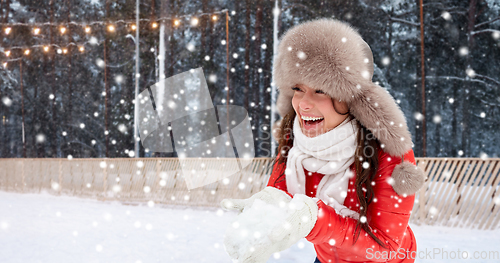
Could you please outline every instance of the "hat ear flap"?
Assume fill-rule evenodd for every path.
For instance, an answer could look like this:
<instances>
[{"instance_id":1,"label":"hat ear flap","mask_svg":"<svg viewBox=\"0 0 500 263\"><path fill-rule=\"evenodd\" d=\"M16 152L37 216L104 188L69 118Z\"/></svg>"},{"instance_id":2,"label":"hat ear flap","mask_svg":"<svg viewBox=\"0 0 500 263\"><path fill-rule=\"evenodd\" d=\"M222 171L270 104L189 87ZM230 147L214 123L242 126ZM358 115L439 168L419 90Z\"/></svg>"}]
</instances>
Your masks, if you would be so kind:
<instances>
[{"instance_id":1,"label":"hat ear flap","mask_svg":"<svg viewBox=\"0 0 500 263\"><path fill-rule=\"evenodd\" d=\"M367 83L360 87L362 90L361 94L350 103L350 110L352 115L365 127L372 132L382 145L384 151L393 156L400 156L411 150L413 145L403 112L401 110L392 97L386 90L375 84L371 83Z\"/></svg>"}]
</instances>

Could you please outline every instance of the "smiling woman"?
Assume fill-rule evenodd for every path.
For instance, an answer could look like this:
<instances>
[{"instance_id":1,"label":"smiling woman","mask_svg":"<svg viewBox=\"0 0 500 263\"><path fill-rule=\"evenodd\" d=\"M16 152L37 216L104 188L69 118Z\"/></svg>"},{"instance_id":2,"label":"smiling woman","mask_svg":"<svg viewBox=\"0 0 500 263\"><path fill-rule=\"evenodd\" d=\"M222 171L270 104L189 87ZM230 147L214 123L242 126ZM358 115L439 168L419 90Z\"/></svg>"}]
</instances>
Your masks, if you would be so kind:
<instances>
[{"instance_id":1,"label":"smiling woman","mask_svg":"<svg viewBox=\"0 0 500 263\"><path fill-rule=\"evenodd\" d=\"M278 154L267 187L250 198L243 200L225 200L221 203L224 208L242 212L236 222L236 227L229 227L226 234L225 247L231 257L239 262L265 262L272 253L285 249L304 237L314 244L318 262L369 262L373 260L365 252L369 248L380 253L388 253L402 248L406 251L416 251L416 241L408 222L413 205L416 191L423 185L424 172L416 167L411 140L404 115L389 93L371 81L373 73L373 57L370 48L357 32L346 23L330 19L321 19L298 25L286 32L280 42L274 70L275 82L280 91L277 103L278 110L283 118L278 132L273 132L279 141ZM257 227L267 220L257 213L257 205L273 212L271 222L266 229ZM260 238L248 238L244 242L238 239L248 229L258 232ZM396 258L386 262L414 262L413 258Z\"/></svg>"}]
</instances>

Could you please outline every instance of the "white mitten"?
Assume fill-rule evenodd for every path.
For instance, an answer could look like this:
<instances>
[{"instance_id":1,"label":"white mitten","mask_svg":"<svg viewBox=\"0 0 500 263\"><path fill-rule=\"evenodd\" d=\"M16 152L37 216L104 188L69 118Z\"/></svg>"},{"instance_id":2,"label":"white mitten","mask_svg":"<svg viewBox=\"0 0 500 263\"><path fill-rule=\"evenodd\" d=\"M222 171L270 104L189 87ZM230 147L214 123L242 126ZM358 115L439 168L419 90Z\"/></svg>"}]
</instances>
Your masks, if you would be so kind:
<instances>
[{"instance_id":1,"label":"white mitten","mask_svg":"<svg viewBox=\"0 0 500 263\"><path fill-rule=\"evenodd\" d=\"M241 213L245 207L249 207L253 205L254 200L258 199L263 201L268 204L277 204L282 203L284 204L289 202L292 198L287 194L283 191L273 187L267 187L253 195L247 199L225 199L221 201L221 207L229 211L236 211Z\"/></svg>"},{"instance_id":2,"label":"white mitten","mask_svg":"<svg viewBox=\"0 0 500 263\"><path fill-rule=\"evenodd\" d=\"M279 192L273 191L269 191L270 196L264 195L266 199L262 200L257 197L252 199L251 203L244 207L243 211L227 229L224 241L224 245L227 252L235 262L242 263L263 263L267 261L272 254L286 249L308 235L314 226L317 218L318 209L315 201L304 195L296 194L292 200L285 192L278 190Z\"/></svg>"}]
</instances>

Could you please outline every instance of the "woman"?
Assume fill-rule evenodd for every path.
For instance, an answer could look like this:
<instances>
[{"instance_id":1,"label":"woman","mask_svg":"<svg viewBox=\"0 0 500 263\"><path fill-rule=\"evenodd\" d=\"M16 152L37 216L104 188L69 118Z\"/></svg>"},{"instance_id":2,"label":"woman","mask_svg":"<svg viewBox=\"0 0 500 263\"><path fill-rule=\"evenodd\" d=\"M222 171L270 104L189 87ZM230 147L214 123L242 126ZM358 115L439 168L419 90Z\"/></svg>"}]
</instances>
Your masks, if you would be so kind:
<instances>
[{"instance_id":1,"label":"woman","mask_svg":"<svg viewBox=\"0 0 500 263\"><path fill-rule=\"evenodd\" d=\"M303 237L314 244L317 255L316 262L415 262L416 242L408 223L414 202L414 194L424 183L424 173L415 166L411 139L404 116L392 97L383 89L372 82L373 68L373 57L370 49L357 32L348 25L337 20L321 19L298 25L287 31L280 42L275 67L275 81L280 90L277 105L282 119L280 128L275 134L279 141L278 156L267 187L247 200L224 200L221 205L227 209L243 211L237 220L244 223L257 214L252 208L257 199L266 204L275 205L275 210L285 215L283 223L265 229L266 240L256 239L242 241L234 238L239 231L230 226L226 234L225 247L231 257L239 262L265 262L272 253L285 249ZM242 227L251 229L251 222ZM290 205L280 210L284 202Z\"/></svg>"}]
</instances>

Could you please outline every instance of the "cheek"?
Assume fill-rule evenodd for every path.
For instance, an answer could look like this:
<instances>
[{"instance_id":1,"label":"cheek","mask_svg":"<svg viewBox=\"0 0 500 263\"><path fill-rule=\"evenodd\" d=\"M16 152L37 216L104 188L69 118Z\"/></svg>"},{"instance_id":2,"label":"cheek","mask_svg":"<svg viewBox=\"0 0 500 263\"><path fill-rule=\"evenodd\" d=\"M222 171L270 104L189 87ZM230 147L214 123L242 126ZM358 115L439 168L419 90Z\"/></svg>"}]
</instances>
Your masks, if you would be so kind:
<instances>
[{"instance_id":1,"label":"cheek","mask_svg":"<svg viewBox=\"0 0 500 263\"><path fill-rule=\"evenodd\" d=\"M328 125L333 125L337 122L340 115L336 112L333 106L333 104L331 100L324 100L326 101L321 101L321 102L318 108L319 108L322 114L325 118L325 123Z\"/></svg>"}]
</instances>

